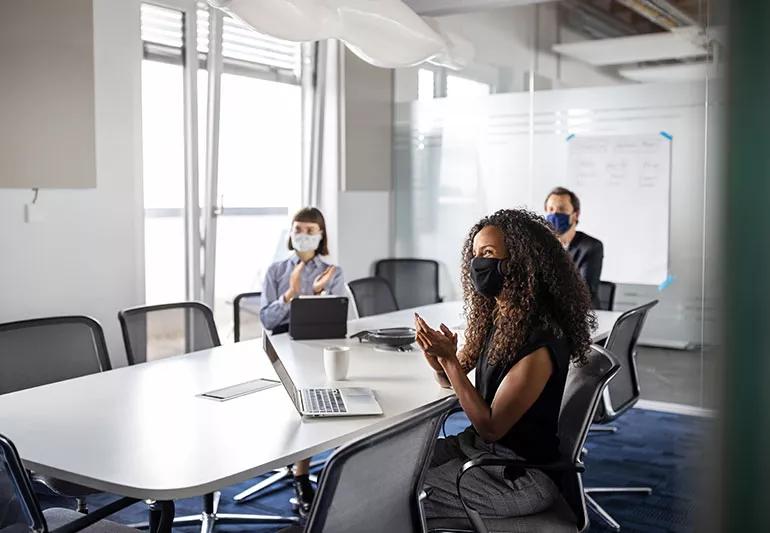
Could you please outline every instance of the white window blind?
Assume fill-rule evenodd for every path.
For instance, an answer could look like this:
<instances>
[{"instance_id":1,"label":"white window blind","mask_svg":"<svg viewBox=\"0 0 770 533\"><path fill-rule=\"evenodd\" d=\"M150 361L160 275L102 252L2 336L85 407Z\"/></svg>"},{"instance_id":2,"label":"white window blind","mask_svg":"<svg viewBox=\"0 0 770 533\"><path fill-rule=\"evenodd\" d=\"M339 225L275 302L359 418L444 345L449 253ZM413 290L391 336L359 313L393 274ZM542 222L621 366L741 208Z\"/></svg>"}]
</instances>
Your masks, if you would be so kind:
<instances>
[{"instance_id":1,"label":"white window blind","mask_svg":"<svg viewBox=\"0 0 770 533\"><path fill-rule=\"evenodd\" d=\"M223 60L225 71L236 71L240 73L272 78L297 83L301 59L301 44L279 39L256 32L240 21L226 15L223 21ZM141 9L141 29L145 58L174 62L181 61L181 51L183 40L183 17L181 12L147 3L143 3ZM206 2L198 2L197 17L197 48L202 61L201 68L205 68L205 61L208 50L209 11Z\"/></svg>"}]
</instances>

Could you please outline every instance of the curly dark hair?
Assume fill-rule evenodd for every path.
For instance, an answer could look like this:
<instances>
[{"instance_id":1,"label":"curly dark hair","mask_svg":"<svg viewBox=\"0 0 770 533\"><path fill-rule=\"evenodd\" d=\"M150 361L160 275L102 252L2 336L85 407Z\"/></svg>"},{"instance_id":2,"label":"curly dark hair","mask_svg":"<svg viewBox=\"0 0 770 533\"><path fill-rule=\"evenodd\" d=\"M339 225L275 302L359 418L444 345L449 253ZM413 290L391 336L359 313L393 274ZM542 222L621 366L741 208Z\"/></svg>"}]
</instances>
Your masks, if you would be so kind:
<instances>
[{"instance_id":1,"label":"curly dark hair","mask_svg":"<svg viewBox=\"0 0 770 533\"><path fill-rule=\"evenodd\" d=\"M495 331L487 351L490 364L510 360L534 331L548 331L559 337L565 337L570 350L570 357L573 364L584 365L591 340L590 335L597 323L595 315L591 310L591 300L587 286L580 276L572 260L544 219L530 211L506 209L485 217L472 227L464 244L462 255L462 280L465 316L468 324L465 334L466 341L461 355L463 366L469 369L475 366L482 350L488 330L494 323ZM495 226L502 231L509 257L502 288L497 298L486 297L475 290L471 280L470 263L473 257L473 240L477 233L486 226Z\"/></svg>"}]
</instances>

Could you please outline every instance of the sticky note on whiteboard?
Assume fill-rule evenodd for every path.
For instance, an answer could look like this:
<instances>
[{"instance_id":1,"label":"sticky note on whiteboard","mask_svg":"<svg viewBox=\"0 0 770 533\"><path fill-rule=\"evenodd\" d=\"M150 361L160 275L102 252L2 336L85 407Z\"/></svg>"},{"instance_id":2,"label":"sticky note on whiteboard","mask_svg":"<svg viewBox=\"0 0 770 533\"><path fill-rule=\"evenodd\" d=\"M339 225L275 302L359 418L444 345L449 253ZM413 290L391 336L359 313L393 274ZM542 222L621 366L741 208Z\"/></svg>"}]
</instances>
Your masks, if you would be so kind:
<instances>
[{"instance_id":1,"label":"sticky note on whiteboard","mask_svg":"<svg viewBox=\"0 0 770 533\"><path fill-rule=\"evenodd\" d=\"M676 277L670 274L669 274L663 282L658 285L658 291L662 291L670 286L674 281Z\"/></svg>"}]
</instances>

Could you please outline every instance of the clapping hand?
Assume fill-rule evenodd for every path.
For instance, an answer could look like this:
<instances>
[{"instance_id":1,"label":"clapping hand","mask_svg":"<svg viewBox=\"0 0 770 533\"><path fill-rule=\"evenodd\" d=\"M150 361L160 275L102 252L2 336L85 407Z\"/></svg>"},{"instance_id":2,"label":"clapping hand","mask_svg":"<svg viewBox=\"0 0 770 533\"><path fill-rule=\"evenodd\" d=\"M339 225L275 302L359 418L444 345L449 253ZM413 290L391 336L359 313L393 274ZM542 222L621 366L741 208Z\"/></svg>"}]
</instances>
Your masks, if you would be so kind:
<instances>
[{"instance_id":1,"label":"clapping hand","mask_svg":"<svg viewBox=\"0 0 770 533\"><path fill-rule=\"evenodd\" d=\"M293 269L290 275L289 282L289 289L284 294L284 301L289 302L293 298L301 294L301 277L304 266L304 262L299 261Z\"/></svg>"},{"instance_id":2,"label":"clapping hand","mask_svg":"<svg viewBox=\"0 0 770 533\"><path fill-rule=\"evenodd\" d=\"M415 313L416 333L416 340L423 352L431 367L438 371L443 370L444 365L457 361L457 334L452 332L446 325L440 324L440 331L430 328L421 316Z\"/></svg>"},{"instance_id":3,"label":"clapping hand","mask_svg":"<svg viewBox=\"0 0 770 533\"><path fill-rule=\"evenodd\" d=\"M318 276L315 279L313 283L313 288L314 294L320 294L326 287L332 278L336 270L336 266L329 266Z\"/></svg>"}]
</instances>

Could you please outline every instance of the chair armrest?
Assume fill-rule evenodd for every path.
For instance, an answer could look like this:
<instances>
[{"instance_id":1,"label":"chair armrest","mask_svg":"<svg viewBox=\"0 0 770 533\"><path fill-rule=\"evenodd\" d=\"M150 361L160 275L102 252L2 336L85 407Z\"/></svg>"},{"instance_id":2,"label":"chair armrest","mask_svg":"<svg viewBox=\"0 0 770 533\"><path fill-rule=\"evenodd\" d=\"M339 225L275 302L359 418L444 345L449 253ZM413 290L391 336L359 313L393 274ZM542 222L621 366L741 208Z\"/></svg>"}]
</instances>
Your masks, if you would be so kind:
<instances>
[{"instance_id":1,"label":"chair armrest","mask_svg":"<svg viewBox=\"0 0 770 533\"><path fill-rule=\"evenodd\" d=\"M442 421L441 430L442 436L446 438L446 434L445 425L447 420L452 414L463 411L462 407L458 403L448 410Z\"/></svg>"},{"instance_id":2,"label":"chair armrest","mask_svg":"<svg viewBox=\"0 0 770 533\"><path fill-rule=\"evenodd\" d=\"M134 498L121 498L109 504L99 508L82 517L50 531L49 533L74 533L92 525L121 510L140 501Z\"/></svg>"},{"instance_id":3,"label":"chair armrest","mask_svg":"<svg viewBox=\"0 0 770 533\"><path fill-rule=\"evenodd\" d=\"M459 498L469 520L473 526L477 533L489 533L479 512L471 507L464 499L461 486L461 481L466 472L478 467L489 466L515 466L523 468L536 468L544 471L563 472L573 472L582 473L585 469L583 465L578 465L562 461L551 463L533 463L519 459L489 458L479 458L466 461L458 473L456 485Z\"/></svg>"},{"instance_id":4,"label":"chair armrest","mask_svg":"<svg viewBox=\"0 0 770 533\"><path fill-rule=\"evenodd\" d=\"M564 461L559 461L551 463L534 463L519 459L491 458L486 458L479 458L467 461L463 466L458 476L458 483L463 474L469 470L477 467L486 466L517 466L523 468L533 468L545 471L558 472L573 472L582 473L586 470L583 464L575 464Z\"/></svg>"}]
</instances>

